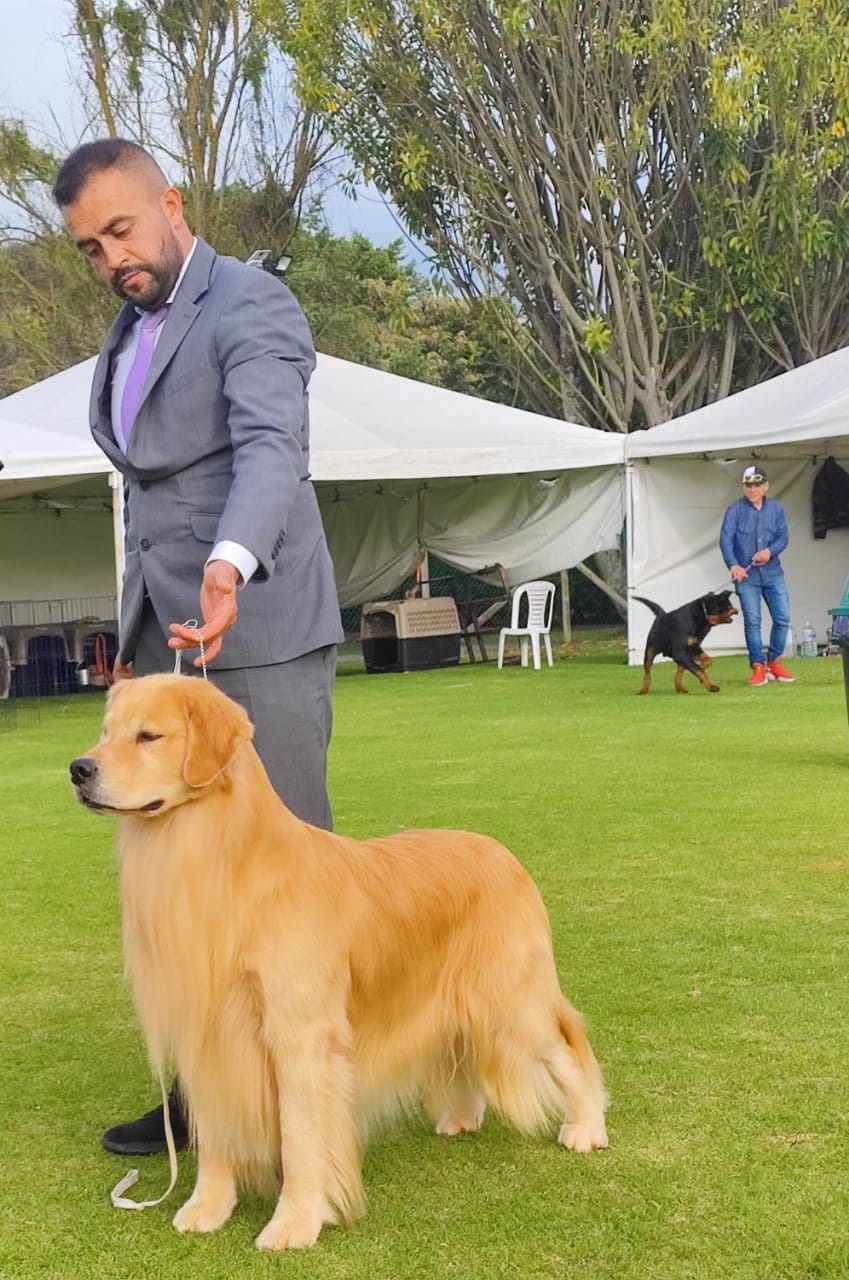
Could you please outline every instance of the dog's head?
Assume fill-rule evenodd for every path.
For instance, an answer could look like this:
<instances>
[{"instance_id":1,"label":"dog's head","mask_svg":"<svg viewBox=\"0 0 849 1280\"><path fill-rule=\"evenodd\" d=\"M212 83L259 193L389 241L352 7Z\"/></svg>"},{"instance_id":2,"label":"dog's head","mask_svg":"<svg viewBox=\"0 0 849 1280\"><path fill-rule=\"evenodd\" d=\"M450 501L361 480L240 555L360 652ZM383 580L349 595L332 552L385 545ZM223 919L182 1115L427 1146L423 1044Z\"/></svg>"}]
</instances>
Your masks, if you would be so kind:
<instances>
[{"instance_id":1,"label":"dog's head","mask_svg":"<svg viewBox=\"0 0 849 1280\"><path fill-rule=\"evenodd\" d=\"M94 812L112 814L157 815L197 797L223 775L240 746L251 739L254 730L244 710L206 681L197 678L169 675L156 675L117 682L110 691L100 742L88 752L70 763L71 782L77 799Z\"/></svg>"},{"instance_id":2,"label":"dog's head","mask_svg":"<svg viewBox=\"0 0 849 1280\"><path fill-rule=\"evenodd\" d=\"M709 593L702 598L702 602L706 618L711 627L729 623L738 612L737 608L731 604L731 590L718 593Z\"/></svg>"}]
</instances>

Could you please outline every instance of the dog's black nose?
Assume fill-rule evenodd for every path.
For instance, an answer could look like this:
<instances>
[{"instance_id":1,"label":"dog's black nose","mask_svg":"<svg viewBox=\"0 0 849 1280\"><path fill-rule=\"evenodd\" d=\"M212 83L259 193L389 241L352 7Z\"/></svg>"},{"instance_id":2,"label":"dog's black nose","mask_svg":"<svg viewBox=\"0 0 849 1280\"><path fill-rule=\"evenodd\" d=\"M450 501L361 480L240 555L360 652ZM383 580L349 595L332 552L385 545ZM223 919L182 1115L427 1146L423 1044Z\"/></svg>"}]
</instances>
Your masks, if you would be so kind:
<instances>
[{"instance_id":1,"label":"dog's black nose","mask_svg":"<svg viewBox=\"0 0 849 1280\"><path fill-rule=\"evenodd\" d=\"M81 757L72 761L69 767L72 782L77 785L81 785L91 779L97 772L98 767L95 761L87 757Z\"/></svg>"}]
</instances>

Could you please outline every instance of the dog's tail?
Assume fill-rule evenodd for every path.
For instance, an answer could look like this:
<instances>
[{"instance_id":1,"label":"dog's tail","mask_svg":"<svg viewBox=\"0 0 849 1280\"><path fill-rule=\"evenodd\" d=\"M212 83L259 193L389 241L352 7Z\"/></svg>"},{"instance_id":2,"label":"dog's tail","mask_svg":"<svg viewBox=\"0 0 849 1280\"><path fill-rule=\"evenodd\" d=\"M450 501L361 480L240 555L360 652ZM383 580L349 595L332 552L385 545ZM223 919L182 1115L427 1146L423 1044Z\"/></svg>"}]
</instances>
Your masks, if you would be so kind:
<instances>
[{"instance_id":1,"label":"dog's tail","mask_svg":"<svg viewBox=\"0 0 849 1280\"><path fill-rule=\"evenodd\" d=\"M637 596L632 597L638 601L645 604L654 612L657 617L661 617L665 615L666 611L660 606L654 602L646 598Z\"/></svg>"}]
</instances>

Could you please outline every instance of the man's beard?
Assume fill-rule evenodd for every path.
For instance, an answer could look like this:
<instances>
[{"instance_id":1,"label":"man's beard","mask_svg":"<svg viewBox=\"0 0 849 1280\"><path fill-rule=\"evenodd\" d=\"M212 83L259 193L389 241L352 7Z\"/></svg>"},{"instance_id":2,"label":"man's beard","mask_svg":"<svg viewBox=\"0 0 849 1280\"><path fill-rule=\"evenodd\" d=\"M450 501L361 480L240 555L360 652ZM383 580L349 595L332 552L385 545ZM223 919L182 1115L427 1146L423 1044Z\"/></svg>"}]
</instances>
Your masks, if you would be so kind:
<instances>
[{"instance_id":1,"label":"man's beard","mask_svg":"<svg viewBox=\"0 0 849 1280\"><path fill-rule=\"evenodd\" d=\"M152 310L164 304L171 293L178 278L183 265L183 258L176 239L163 241L161 255L156 263L140 262L124 266L113 274L110 283L115 293L123 299L131 301L134 305L144 310ZM144 286L130 290L124 288L123 282L126 277L142 270L149 278Z\"/></svg>"}]
</instances>

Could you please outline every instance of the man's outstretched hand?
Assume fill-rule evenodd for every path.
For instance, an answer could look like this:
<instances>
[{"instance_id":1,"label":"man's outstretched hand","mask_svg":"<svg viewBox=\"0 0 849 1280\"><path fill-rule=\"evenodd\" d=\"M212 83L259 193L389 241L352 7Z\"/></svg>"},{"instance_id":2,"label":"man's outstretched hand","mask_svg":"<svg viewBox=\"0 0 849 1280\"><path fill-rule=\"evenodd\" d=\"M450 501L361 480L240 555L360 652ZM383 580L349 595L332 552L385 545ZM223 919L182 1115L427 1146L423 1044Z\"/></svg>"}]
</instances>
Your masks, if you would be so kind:
<instances>
[{"instance_id":1,"label":"man's outstretched hand","mask_svg":"<svg viewBox=\"0 0 849 1280\"><path fill-rule=\"evenodd\" d=\"M241 581L240 574L234 565L224 560L215 560L206 565L200 595L200 601L203 623L198 629L188 628L181 623L173 623L169 626L172 636L168 643L170 648L177 650L199 647L199 641L203 641L204 653L193 660L193 665L200 667L204 661L211 662L222 651L224 634L235 624L238 614L237 591Z\"/></svg>"}]
</instances>

